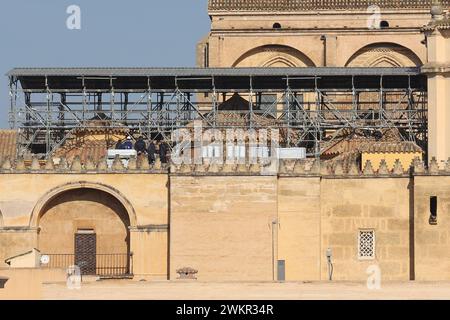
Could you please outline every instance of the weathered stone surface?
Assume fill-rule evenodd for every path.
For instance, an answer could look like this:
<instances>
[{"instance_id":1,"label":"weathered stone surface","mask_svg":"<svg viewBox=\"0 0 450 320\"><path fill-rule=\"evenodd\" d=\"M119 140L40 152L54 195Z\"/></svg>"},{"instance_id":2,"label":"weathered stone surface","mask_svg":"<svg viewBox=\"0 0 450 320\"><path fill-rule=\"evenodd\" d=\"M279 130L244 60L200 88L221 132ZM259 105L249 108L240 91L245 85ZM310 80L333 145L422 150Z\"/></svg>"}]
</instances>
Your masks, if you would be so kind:
<instances>
[{"instance_id":1,"label":"weathered stone surface","mask_svg":"<svg viewBox=\"0 0 450 320\"><path fill-rule=\"evenodd\" d=\"M119 156L120 155L116 155L112 164L111 169L113 171L121 171L125 170L125 168Z\"/></svg>"},{"instance_id":2,"label":"weathered stone surface","mask_svg":"<svg viewBox=\"0 0 450 320\"><path fill-rule=\"evenodd\" d=\"M382 160L380 163L378 174L381 175L389 175L389 173L390 173L385 160Z\"/></svg>"},{"instance_id":3,"label":"weathered stone surface","mask_svg":"<svg viewBox=\"0 0 450 320\"><path fill-rule=\"evenodd\" d=\"M372 164L370 160L368 160L365 165L365 167L364 165L363 175L367 176L374 175L374 170Z\"/></svg>"},{"instance_id":4,"label":"weathered stone surface","mask_svg":"<svg viewBox=\"0 0 450 320\"><path fill-rule=\"evenodd\" d=\"M12 168L12 166L11 161L9 157L8 157L3 161L1 169L4 170L11 170Z\"/></svg>"},{"instance_id":5,"label":"weathered stone surface","mask_svg":"<svg viewBox=\"0 0 450 320\"><path fill-rule=\"evenodd\" d=\"M344 175L344 170L343 166L342 161L337 161L337 162L334 168L334 173L336 176L340 176Z\"/></svg>"},{"instance_id":6,"label":"weathered stone surface","mask_svg":"<svg viewBox=\"0 0 450 320\"><path fill-rule=\"evenodd\" d=\"M302 175L306 173L305 165L302 161L298 160L295 165L294 168L293 173L296 174Z\"/></svg>"},{"instance_id":7,"label":"weathered stone surface","mask_svg":"<svg viewBox=\"0 0 450 320\"><path fill-rule=\"evenodd\" d=\"M94 162L93 161L92 157L88 156L90 157L87 157L85 165L85 169L88 171L94 171L96 168L96 166Z\"/></svg>"},{"instance_id":8,"label":"weathered stone surface","mask_svg":"<svg viewBox=\"0 0 450 320\"><path fill-rule=\"evenodd\" d=\"M216 163L214 162L209 166L208 173L214 174L215 173L219 173L221 171L221 167Z\"/></svg>"},{"instance_id":9,"label":"weathered stone surface","mask_svg":"<svg viewBox=\"0 0 450 320\"><path fill-rule=\"evenodd\" d=\"M35 157L32 158L31 169L33 171L37 171L41 170L41 166L38 159Z\"/></svg>"},{"instance_id":10,"label":"weathered stone surface","mask_svg":"<svg viewBox=\"0 0 450 320\"><path fill-rule=\"evenodd\" d=\"M179 172L182 173L186 174L187 173L191 173L192 171L192 166L189 164L182 164Z\"/></svg>"},{"instance_id":11,"label":"weathered stone surface","mask_svg":"<svg viewBox=\"0 0 450 320\"><path fill-rule=\"evenodd\" d=\"M70 170L75 172L79 172L83 170L82 163L81 165L81 160L79 156L77 156L73 159Z\"/></svg>"},{"instance_id":12,"label":"weathered stone surface","mask_svg":"<svg viewBox=\"0 0 450 320\"><path fill-rule=\"evenodd\" d=\"M128 166L128 170L136 170L137 168L137 159L136 157L132 157L129 159Z\"/></svg>"},{"instance_id":13,"label":"weathered stone surface","mask_svg":"<svg viewBox=\"0 0 450 320\"><path fill-rule=\"evenodd\" d=\"M61 157L58 165L58 170L63 171L64 171L68 170L69 166L66 158L65 157Z\"/></svg>"},{"instance_id":14,"label":"weathered stone surface","mask_svg":"<svg viewBox=\"0 0 450 320\"><path fill-rule=\"evenodd\" d=\"M360 172L358 167L356 163L352 161L350 164L349 171L348 170L348 175L355 176L360 175Z\"/></svg>"},{"instance_id":15,"label":"weathered stone surface","mask_svg":"<svg viewBox=\"0 0 450 320\"><path fill-rule=\"evenodd\" d=\"M15 169L15 170L20 172L21 171L26 171L26 169L25 162L23 157L19 157L16 162Z\"/></svg>"},{"instance_id":16,"label":"weathered stone surface","mask_svg":"<svg viewBox=\"0 0 450 320\"><path fill-rule=\"evenodd\" d=\"M150 165L148 161L147 157L146 157L142 155L138 158L137 162L137 166L139 170L146 170L144 171L150 170Z\"/></svg>"},{"instance_id":17,"label":"weathered stone surface","mask_svg":"<svg viewBox=\"0 0 450 320\"><path fill-rule=\"evenodd\" d=\"M313 163L310 170L309 169L309 173L314 174L320 174L321 167L320 162L321 161L316 159Z\"/></svg>"},{"instance_id":18,"label":"weathered stone surface","mask_svg":"<svg viewBox=\"0 0 450 320\"><path fill-rule=\"evenodd\" d=\"M400 161L398 160L397 159L394 165L393 172L394 175L402 175L404 174L404 170L402 165Z\"/></svg>"},{"instance_id":19,"label":"weathered stone surface","mask_svg":"<svg viewBox=\"0 0 450 320\"><path fill-rule=\"evenodd\" d=\"M103 159L100 159L97 165L97 170L101 172L104 171L105 171L109 168L108 167L107 163L106 158L101 158Z\"/></svg>"},{"instance_id":20,"label":"weathered stone surface","mask_svg":"<svg viewBox=\"0 0 450 320\"><path fill-rule=\"evenodd\" d=\"M417 157L414 161L414 173L416 173L421 174L426 172L425 167L423 161L418 158Z\"/></svg>"},{"instance_id":21,"label":"weathered stone surface","mask_svg":"<svg viewBox=\"0 0 450 320\"><path fill-rule=\"evenodd\" d=\"M438 174L439 172L439 166L437 161L435 157L433 157L430 163L429 168L429 173L435 175L433 174Z\"/></svg>"},{"instance_id":22,"label":"weathered stone surface","mask_svg":"<svg viewBox=\"0 0 450 320\"><path fill-rule=\"evenodd\" d=\"M49 157L46 161L45 168L46 171L54 171L55 169L54 161L53 157Z\"/></svg>"}]
</instances>

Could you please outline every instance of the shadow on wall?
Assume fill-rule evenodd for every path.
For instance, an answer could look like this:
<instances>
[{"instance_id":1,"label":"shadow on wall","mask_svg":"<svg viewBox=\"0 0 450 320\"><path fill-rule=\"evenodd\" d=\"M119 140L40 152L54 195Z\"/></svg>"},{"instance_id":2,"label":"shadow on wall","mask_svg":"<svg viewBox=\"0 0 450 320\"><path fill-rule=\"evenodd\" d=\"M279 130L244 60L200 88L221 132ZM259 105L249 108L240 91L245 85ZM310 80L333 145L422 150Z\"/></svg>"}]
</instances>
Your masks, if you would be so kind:
<instances>
[{"instance_id":1,"label":"shadow on wall","mask_svg":"<svg viewBox=\"0 0 450 320\"><path fill-rule=\"evenodd\" d=\"M346 64L346 67L421 67L423 64L419 57L410 49L394 43L375 43L365 46L360 49L350 58Z\"/></svg>"},{"instance_id":2,"label":"shadow on wall","mask_svg":"<svg viewBox=\"0 0 450 320\"><path fill-rule=\"evenodd\" d=\"M82 188L62 192L46 203L39 217L39 226L41 230L39 234L39 249L45 253L72 254L74 251L74 235L81 230L91 230L96 233L97 241L97 254L120 254L129 253L130 249L130 219L127 211L120 201L108 193L103 191L89 188Z\"/></svg>"},{"instance_id":3,"label":"shadow on wall","mask_svg":"<svg viewBox=\"0 0 450 320\"><path fill-rule=\"evenodd\" d=\"M316 67L312 60L300 51L290 46L278 45L265 45L250 50L245 53L234 63L232 67L254 67L258 66L263 67Z\"/></svg>"}]
</instances>

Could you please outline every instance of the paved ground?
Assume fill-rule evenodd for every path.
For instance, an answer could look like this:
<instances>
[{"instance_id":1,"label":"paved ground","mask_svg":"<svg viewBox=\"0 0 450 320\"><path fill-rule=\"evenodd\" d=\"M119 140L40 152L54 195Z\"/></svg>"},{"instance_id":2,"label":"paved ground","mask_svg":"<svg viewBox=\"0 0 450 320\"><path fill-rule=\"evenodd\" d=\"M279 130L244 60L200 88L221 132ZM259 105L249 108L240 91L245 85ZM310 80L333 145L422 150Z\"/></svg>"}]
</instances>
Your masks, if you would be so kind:
<instances>
[{"instance_id":1,"label":"paved ground","mask_svg":"<svg viewBox=\"0 0 450 320\"><path fill-rule=\"evenodd\" d=\"M328 282L298 283L213 283L189 282L138 282L127 280L107 280L83 284L81 290L70 290L63 284L44 284L44 299L91 299L95 300L104 299L120 300L124 299L143 300L231 300L307 300L318 299L322 300L335 299L339 300L344 299L372 299L376 300L381 299L393 300L402 299L450 299L450 282L428 283L412 282L395 282L383 283L381 290L369 290L365 283Z\"/></svg>"}]
</instances>

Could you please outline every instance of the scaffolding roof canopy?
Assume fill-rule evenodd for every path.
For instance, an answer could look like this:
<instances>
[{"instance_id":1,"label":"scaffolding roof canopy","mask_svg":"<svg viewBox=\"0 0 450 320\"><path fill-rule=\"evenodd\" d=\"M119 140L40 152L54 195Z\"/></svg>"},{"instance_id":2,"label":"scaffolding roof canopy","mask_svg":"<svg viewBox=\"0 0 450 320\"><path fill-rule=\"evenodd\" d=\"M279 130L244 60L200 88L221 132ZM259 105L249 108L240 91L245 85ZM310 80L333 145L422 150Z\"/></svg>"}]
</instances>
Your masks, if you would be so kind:
<instances>
[{"instance_id":1,"label":"scaffolding roof canopy","mask_svg":"<svg viewBox=\"0 0 450 320\"><path fill-rule=\"evenodd\" d=\"M367 88L380 86L380 78L383 78L383 84L388 88L404 88L408 83L409 79L413 79L411 87L424 88L426 77L420 74L420 68L359 68L315 67L313 68L16 68L8 72L7 76L14 80L20 81L22 88L26 90L43 90L50 89L54 91L63 90L88 89L108 90L112 88L118 91L123 90L146 90L150 89L161 90L187 89L198 90L210 90L213 86L218 89L240 89L245 90L251 88L256 89L284 89L288 80L291 88L313 88L316 80L319 87L340 89L341 88L351 88L356 78L355 87Z\"/></svg>"}]
</instances>

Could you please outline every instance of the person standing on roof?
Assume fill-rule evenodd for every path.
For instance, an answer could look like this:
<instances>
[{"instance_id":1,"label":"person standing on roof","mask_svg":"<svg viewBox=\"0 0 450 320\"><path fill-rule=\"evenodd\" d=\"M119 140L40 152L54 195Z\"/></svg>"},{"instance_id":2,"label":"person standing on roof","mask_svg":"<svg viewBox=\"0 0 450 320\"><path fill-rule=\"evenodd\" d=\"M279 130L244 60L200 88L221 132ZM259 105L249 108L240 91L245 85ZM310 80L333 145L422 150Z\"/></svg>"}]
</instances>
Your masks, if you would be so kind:
<instances>
[{"instance_id":1,"label":"person standing on roof","mask_svg":"<svg viewBox=\"0 0 450 320\"><path fill-rule=\"evenodd\" d=\"M134 148L137 152L138 156L139 156L146 153L146 148L147 150L146 144L143 137L141 135L136 142Z\"/></svg>"},{"instance_id":2,"label":"person standing on roof","mask_svg":"<svg viewBox=\"0 0 450 320\"><path fill-rule=\"evenodd\" d=\"M166 142L162 141L159 146L159 154L161 163L166 164L167 162L167 158L168 144L167 146Z\"/></svg>"},{"instance_id":3,"label":"person standing on roof","mask_svg":"<svg viewBox=\"0 0 450 320\"><path fill-rule=\"evenodd\" d=\"M132 137L130 136L128 136L126 140L122 145L122 149L128 150L132 150L133 148Z\"/></svg>"},{"instance_id":4,"label":"person standing on roof","mask_svg":"<svg viewBox=\"0 0 450 320\"><path fill-rule=\"evenodd\" d=\"M122 149L122 140L120 140L116 143L115 148L115 149L119 150Z\"/></svg>"},{"instance_id":5,"label":"person standing on roof","mask_svg":"<svg viewBox=\"0 0 450 320\"><path fill-rule=\"evenodd\" d=\"M156 141L150 141L147 152L148 154L148 160L150 165L154 164L156 160L156 155L155 157L156 151Z\"/></svg>"}]
</instances>

